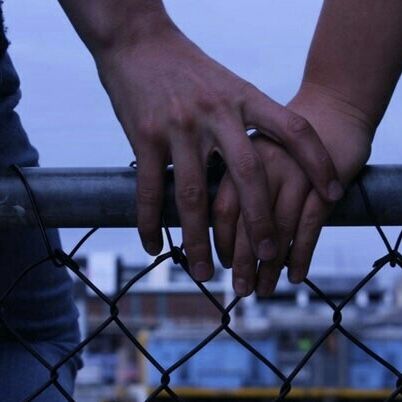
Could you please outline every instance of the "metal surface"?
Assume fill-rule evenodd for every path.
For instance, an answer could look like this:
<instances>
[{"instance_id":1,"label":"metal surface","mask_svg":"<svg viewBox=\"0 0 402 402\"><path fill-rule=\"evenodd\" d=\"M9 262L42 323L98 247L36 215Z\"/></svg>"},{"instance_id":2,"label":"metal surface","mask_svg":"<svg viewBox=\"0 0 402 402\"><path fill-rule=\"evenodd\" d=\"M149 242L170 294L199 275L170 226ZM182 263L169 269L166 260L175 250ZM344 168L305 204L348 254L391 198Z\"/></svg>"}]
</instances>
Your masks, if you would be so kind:
<instances>
[{"instance_id":1,"label":"metal surface","mask_svg":"<svg viewBox=\"0 0 402 402\"><path fill-rule=\"evenodd\" d=\"M130 168L23 168L24 173L34 193L45 225L49 227L136 227L136 171ZM375 215L380 225L391 226L402 225L402 165L379 165L366 167L363 173L363 182L368 194ZM32 208L20 178L10 169L0 173L0 224L2 228L12 225L36 225ZM326 225L330 226L369 226L374 225L367 213L358 185L353 184L342 201L338 205ZM174 201L173 174L171 170L167 174L167 186L164 218L170 227L178 227L180 223ZM213 199L219 180L217 176L212 174L209 188L211 201Z\"/></svg>"}]
</instances>

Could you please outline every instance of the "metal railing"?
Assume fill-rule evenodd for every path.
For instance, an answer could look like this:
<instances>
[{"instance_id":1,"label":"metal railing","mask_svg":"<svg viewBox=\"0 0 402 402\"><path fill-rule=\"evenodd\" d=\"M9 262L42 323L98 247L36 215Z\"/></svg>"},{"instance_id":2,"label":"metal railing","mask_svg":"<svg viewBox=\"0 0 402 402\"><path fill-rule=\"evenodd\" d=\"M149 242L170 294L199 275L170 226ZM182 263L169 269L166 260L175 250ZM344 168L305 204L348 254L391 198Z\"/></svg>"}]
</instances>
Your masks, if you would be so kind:
<instances>
[{"instance_id":1,"label":"metal railing","mask_svg":"<svg viewBox=\"0 0 402 402\"><path fill-rule=\"evenodd\" d=\"M41 217L46 227L136 227L136 171L132 168L24 168L23 172L34 194L41 213ZM374 215L379 225L402 226L402 166L388 165L366 166L361 180L369 195ZM37 222L32 204L23 185L14 171L9 170L0 175L0 224L4 226L18 224L36 225ZM359 187L356 183L350 187L345 197L337 206L327 225L332 226L371 226L373 222L365 207L365 203L361 196ZM166 177L167 183L164 217L167 227L179 227L180 223L174 201L173 172L169 170ZM214 199L221 174L211 173L209 183L210 199Z\"/></svg>"},{"instance_id":2,"label":"metal railing","mask_svg":"<svg viewBox=\"0 0 402 402\"><path fill-rule=\"evenodd\" d=\"M58 169L22 168L14 167L0 174L0 223L3 227L19 225L39 226L48 255L42 261L34 261L21 274L8 290L0 298L0 322L14 340L20 342L49 373L49 380L32 390L32 394L27 396L26 401L33 401L53 384L68 402L74 400L58 381L58 371L74 356L79 353L107 327L113 322L139 351L160 373L160 384L146 399L152 401L164 391L175 401L182 400L170 385L171 374L185 363L219 335L224 332L246 349L280 380L282 384L275 401L285 400L292 390L292 383L320 347L333 332L337 331L390 372L395 377L395 388L385 401L395 400L402 392L402 374L399 370L354 336L342 323L342 312L361 289L386 266L402 266L402 257L398 250L402 240L402 231L393 247L379 225L402 225L402 166L371 166L366 168L360 177L351 187L326 224L333 226L375 226L386 247L386 254L373 263L373 267L340 303L336 304L318 287L307 278L304 282L333 312L332 322L289 374L285 374L271 361L269 356L264 356L231 327L231 313L240 300L237 296L226 307L219 303L202 283L194 281L207 302L213 304L221 316L221 320L213 331L194 348L169 367L164 367L152 355L119 317L119 301L138 281L169 258L190 276L186 257L182 246L174 244L168 228L180 225L174 202L173 177L171 170L167 172L167 188L164 214L165 230L169 244L169 251L157 257L153 263L135 275L112 297L107 296L83 273L75 259L76 253L88 238L94 234L99 227L136 227L135 180L135 168ZM110 314L96 329L69 352L56 364L51 364L7 322L4 312L7 300L27 274L44 261L52 261L55 267L65 266L86 286L94 292L110 309ZM46 227L88 227L95 226L77 244L70 252L52 248L46 233ZM211 201L216 191L220 174L210 174L210 189Z\"/></svg>"}]
</instances>

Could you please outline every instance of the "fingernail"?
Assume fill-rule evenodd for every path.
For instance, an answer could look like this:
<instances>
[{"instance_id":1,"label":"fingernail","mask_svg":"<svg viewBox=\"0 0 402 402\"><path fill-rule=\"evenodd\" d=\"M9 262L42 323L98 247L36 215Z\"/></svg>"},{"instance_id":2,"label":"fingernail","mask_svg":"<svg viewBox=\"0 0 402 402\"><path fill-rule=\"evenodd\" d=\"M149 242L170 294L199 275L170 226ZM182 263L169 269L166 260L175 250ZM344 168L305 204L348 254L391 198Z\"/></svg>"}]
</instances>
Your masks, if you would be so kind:
<instances>
[{"instance_id":1,"label":"fingernail","mask_svg":"<svg viewBox=\"0 0 402 402\"><path fill-rule=\"evenodd\" d=\"M145 248L148 253L152 255L157 255L160 251L160 244L159 246L158 242L154 242L150 241L145 244Z\"/></svg>"},{"instance_id":2,"label":"fingernail","mask_svg":"<svg viewBox=\"0 0 402 402\"><path fill-rule=\"evenodd\" d=\"M271 239L268 238L263 240L259 243L258 250L258 258L263 261L268 261L273 259L276 257L277 251L276 243Z\"/></svg>"},{"instance_id":3,"label":"fingernail","mask_svg":"<svg viewBox=\"0 0 402 402\"><path fill-rule=\"evenodd\" d=\"M258 296L263 297L267 297L271 296L275 288L271 282L269 282L263 281L258 284L257 293Z\"/></svg>"},{"instance_id":4,"label":"fingernail","mask_svg":"<svg viewBox=\"0 0 402 402\"><path fill-rule=\"evenodd\" d=\"M337 201L341 199L342 198L344 194L344 190L340 182L335 180L334 180L330 182L328 186L328 194L329 198L333 201Z\"/></svg>"},{"instance_id":5,"label":"fingernail","mask_svg":"<svg viewBox=\"0 0 402 402\"><path fill-rule=\"evenodd\" d=\"M273 287L268 288L270 289L266 288L260 289L259 287L257 290L257 296L260 297L270 297L274 291Z\"/></svg>"},{"instance_id":6,"label":"fingernail","mask_svg":"<svg viewBox=\"0 0 402 402\"><path fill-rule=\"evenodd\" d=\"M241 297L246 296L248 293L248 284L245 280L241 278L237 278L235 281L234 286L236 294Z\"/></svg>"},{"instance_id":7,"label":"fingernail","mask_svg":"<svg viewBox=\"0 0 402 402\"><path fill-rule=\"evenodd\" d=\"M289 276L289 282L296 285L302 283L305 277L300 275L301 274L293 274Z\"/></svg>"},{"instance_id":8,"label":"fingernail","mask_svg":"<svg viewBox=\"0 0 402 402\"><path fill-rule=\"evenodd\" d=\"M198 281L206 281L210 278L210 274L211 272L210 267L207 263L203 262L197 262L192 269L192 271L194 278Z\"/></svg>"},{"instance_id":9,"label":"fingernail","mask_svg":"<svg viewBox=\"0 0 402 402\"><path fill-rule=\"evenodd\" d=\"M223 268L228 269L232 267L232 263L230 259L222 258L221 262L223 267Z\"/></svg>"}]
</instances>

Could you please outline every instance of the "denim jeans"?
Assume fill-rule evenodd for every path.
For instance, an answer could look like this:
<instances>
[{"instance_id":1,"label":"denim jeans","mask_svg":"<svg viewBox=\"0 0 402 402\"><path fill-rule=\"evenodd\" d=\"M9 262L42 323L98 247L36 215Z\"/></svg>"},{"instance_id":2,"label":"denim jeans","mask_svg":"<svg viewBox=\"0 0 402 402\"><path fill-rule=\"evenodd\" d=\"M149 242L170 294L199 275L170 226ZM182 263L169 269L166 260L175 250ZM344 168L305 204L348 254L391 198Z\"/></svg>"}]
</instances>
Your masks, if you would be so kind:
<instances>
[{"instance_id":1,"label":"denim jeans","mask_svg":"<svg viewBox=\"0 0 402 402\"><path fill-rule=\"evenodd\" d=\"M50 365L54 365L79 343L78 313L73 301L72 290L72 281L66 269L57 267L50 261L38 266L25 276L15 289L4 301L2 315L8 325L25 339ZM0 60L0 170L6 169L12 164L23 166L38 166L38 153L30 143L15 110L20 98L19 80L7 52ZM19 343L15 339L5 328L0 319L0 402L15 402L24 401L50 379L50 372ZM0 229L0 299L23 270L31 264L47 256L38 228L16 228L10 230ZM69 393L73 392L75 376L82 364L79 356L75 356L64 364L58 371L58 381ZM53 385L34 400L38 402L57 402L66 400ZM47 230L53 248L60 248L60 240L57 230ZM0 193L0 202L6 195Z\"/></svg>"}]
</instances>

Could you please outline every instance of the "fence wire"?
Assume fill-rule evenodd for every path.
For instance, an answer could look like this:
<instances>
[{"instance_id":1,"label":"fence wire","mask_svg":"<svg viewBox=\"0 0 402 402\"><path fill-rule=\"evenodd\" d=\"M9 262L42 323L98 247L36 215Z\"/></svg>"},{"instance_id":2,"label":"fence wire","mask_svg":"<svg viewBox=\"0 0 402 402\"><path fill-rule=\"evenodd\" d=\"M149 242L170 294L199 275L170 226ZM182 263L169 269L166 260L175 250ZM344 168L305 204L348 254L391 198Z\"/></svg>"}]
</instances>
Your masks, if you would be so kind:
<instances>
[{"instance_id":1,"label":"fence wire","mask_svg":"<svg viewBox=\"0 0 402 402\"><path fill-rule=\"evenodd\" d=\"M365 286L386 266L402 267L402 256L399 251L402 240L402 230L393 247L373 214L370 200L362 181L358 180L360 191L367 211L386 248L386 254L374 262L372 269L350 292L339 304L335 304L322 290L309 279L305 279L304 283L325 303L333 310L332 323L311 347L289 375L285 375L268 357L263 355L231 328L231 312L242 298L236 296L231 303L225 307L213 296L203 284L192 279L183 247L174 244L168 228L164 223L164 228L169 246L169 252L160 255L146 268L131 278L120 291L111 298L101 291L81 270L74 258L81 247L99 228L93 228L83 237L69 253L61 249L53 249L47 235L34 194L21 168L14 164L12 167L22 182L31 203L42 238L47 251L47 256L27 267L22 272L6 292L0 297L0 322L12 338L23 346L49 373L49 380L40 385L26 398L25 402L33 401L53 385L67 401L76 402L58 380L58 372L69 360L82 352L85 347L114 322L137 349L160 373L160 384L148 397L145 401L154 401L162 392L166 392L173 401L185 401L175 393L170 384L171 374L199 352L219 335L225 332L246 349L280 380L282 384L275 401L285 401L292 389L292 383L315 353L333 332L338 331L351 342L389 371L395 378L395 388L385 401L395 401L402 392L402 374L397 368L380 356L345 328L342 324L342 311L358 293ZM221 315L221 321L214 330L197 345L168 368L163 367L130 330L119 317L119 302L140 279L155 269L163 262L169 259L183 269L197 286L208 302L212 303ZM9 325L5 317L6 301L26 275L47 261L51 261L56 269L65 266L109 307L110 315L87 337L55 364L51 364L20 334ZM131 165L134 169L136 164Z\"/></svg>"}]
</instances>

